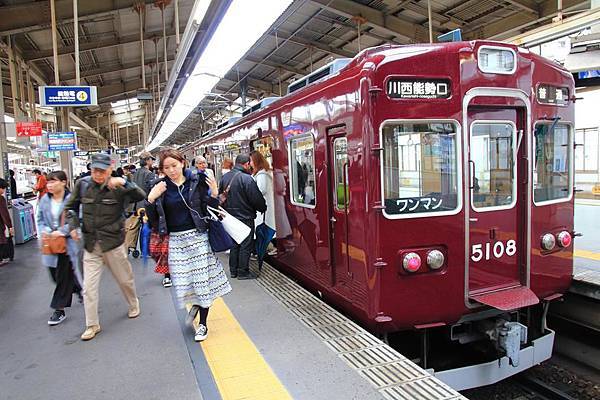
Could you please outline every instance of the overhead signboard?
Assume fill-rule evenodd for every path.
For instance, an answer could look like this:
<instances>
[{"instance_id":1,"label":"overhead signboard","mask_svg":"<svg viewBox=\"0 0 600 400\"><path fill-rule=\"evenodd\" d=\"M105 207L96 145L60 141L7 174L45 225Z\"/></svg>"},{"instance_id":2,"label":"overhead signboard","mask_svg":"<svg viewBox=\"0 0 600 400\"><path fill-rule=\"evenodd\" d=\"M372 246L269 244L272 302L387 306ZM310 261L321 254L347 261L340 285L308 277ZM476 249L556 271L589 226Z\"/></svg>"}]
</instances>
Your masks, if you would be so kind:
<instances>
[{"instance_id":1,"label":"overhead signboard","mask_svg":"<svg viewBox=\"0 0 600 400\"><path fill-rule=\"evenodd\" d=\"M127 155L129 150L125 148L123 149L116 149L115 152L116 154L123 155Z\"/></svg>"},{"instance_id":2,"label":"overhead signboard","mask_svg":"<svg viewBox=\"0 0 600 400\"><path fill-rule=\"evenodd\" d=\"M401 99L448 99L451 95L451 87L450 80L446 79L392 78L387 81L386 90L387 94L390 98Z\"/></svg>"},{"instance_id":3,"label":"overhead signboard","mask_svg":"<svg viewBox=\"0 0 600 400\"><path fill-rule=\"evenodd\" d=\"M74 154L74 156L79 157L87 157L89 152L87 151L75 151Z\"/></svg>"},{"instance_id":4,"label":"overhead signboard","mask_svg":"<svg viewBox=\"0 0 600 400\"><path fill-rule=\"evenodd\" d=\"M48 151L69 151L77 149L77 143L76 136L75 132L48 132Z\"/></svg>"},{"instance_id":5,"label":"overhead signboard","mask_svg":"<svg viewBox=\"0 0 600 400\"><path fill-rule=\"evenodd\" d=\"M72 107L97 105L97 88L94 86L39 86L39 97L42 106L63 107Z\"/></svg>"},{"instance_id":6,"label":"overhead signboard","mask_svg":"<svg viewBox=\"0 0 600 400\"><path fill-rule=\"evenodd\" d=\"M23 137L42 136L42 122L16 122L16 133L17 137Z\"/></svg>"},{"instance_id":7,"label":"overhead signboard","mask_svg":"<svg viewBox=\"0 0 600 400\"><path fill-rule=\"evenodd\" d=\"M111 151L109 150L99 149L97 150L92 150L88 151L88 155L90 156L96 154L106 154L110 155L111 153Z\"/></svg>"}]
</instances>

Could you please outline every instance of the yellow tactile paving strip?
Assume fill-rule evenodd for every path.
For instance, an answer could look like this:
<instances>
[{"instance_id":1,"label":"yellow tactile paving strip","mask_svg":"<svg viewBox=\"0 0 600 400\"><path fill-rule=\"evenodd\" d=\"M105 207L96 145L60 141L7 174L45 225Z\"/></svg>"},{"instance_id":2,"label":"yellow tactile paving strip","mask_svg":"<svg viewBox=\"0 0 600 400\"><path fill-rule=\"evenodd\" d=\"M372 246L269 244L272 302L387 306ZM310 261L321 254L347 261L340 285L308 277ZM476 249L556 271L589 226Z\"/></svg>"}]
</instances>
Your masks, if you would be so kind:
<instances>
[{"instance_id":1,"label":"yellow tactile paving strip","mask_svg":"<svg viewBox=\"0 0 600 400\"><path fill-rule=\"evenodd\" d=\"M575 250L574 255L576 257L583 258L600 261L600 253L594 252L591 251L578 249L579 250Z\"/></svg>"},{"instance_id":2,"label":"yellow tactile paving strip","mask_svg":"<svg viewBox=\"0 0 600 400\"><path fill-rule=\"evenodd\" d=\"M209 330L208 338L200 344L223 400L248 400L252 399L269 400L284 400L292 398L269 366L222 299L217 299L211 307L207 323Z\"/></svg>"}]
</instances>

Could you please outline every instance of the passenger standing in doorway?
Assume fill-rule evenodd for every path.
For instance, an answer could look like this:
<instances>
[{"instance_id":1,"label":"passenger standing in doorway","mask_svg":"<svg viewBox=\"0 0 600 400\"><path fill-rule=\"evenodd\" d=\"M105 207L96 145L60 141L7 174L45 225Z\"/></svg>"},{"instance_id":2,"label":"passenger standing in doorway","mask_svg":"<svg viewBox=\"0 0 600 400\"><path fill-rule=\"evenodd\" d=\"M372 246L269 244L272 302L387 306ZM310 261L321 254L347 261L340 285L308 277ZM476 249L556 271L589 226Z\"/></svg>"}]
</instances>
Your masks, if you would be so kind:
<instances>
[{"instance_id":1,"label":"passenger standing in doorway","mask_svg":"<svg viewBox=\"0 0 600 400\"><path fill-rule=\"evenodd\" d=\"M4 179L0 178L0 266L7 264L14 254L10 254L9 246L13 246L12 239L14 235L14 230L8 209L5 193L8 186L7 182Z\"/></svg>"},{"instance_id":2,"label":"passenger standing in doorway","mask_svg":"<svg viewBox=\"0 0 600 400\"><path fill-rule=\"evenodd\" d=\"M37 196L38 200L42 198L47 192L47 180L46 178L39 169L34 169L33 173L36 179L36 183L34 187L33 188L34 193L37 193Z\"/></svg>"},{"instance_id":3,"label":"passenger standing in doorway","mask_svg":"<svg viewBox=\"0 0 600 400\"><path fill-rule=\"evenodd\" d=\"M259 151L253 151L250 156L253 177L258 187L266 202L266 212L260 214L256 217L254 225L256 227L264 222L268 226L274 230L276 230L274 205L274 196L273 173L269 163ZM276 248L271 244L269 244L268 253L270 255L276 254Z\"/></svg>"},{"instance_id":4,"label":"passenger standing in doorway","mask_svg":"<svg viewBox=\"0 0 600 400\"><path fill-rule=\"evenodd\" d=\"M148 196L146 210L152 226L162 235L169 234L168 251L168 262L179 307L184 308L187 304L191 305L186 321L190 326L198 313L200 317L199 325L195 332L194 340L199 341L206 339L208 333L207 320L209 309L214 300L230 292L231 288L220 261L213 252L209 243L206 218L208 217L207 206L219 207L217 182L213 178L184 167L185 159L181 153L173 149L168 149L161 152L159 158L159 168L167 176L154 185Z\"/></svg>"},{"instance_id":5,"label":"passenger standing in doorway","mask_svg":"<svg viewBox=\"0 0 600 400\"><path fill-rule=\"evenodd\" d=\"M40 201L37 211L36 218L39 230L43 236L65 237L67 244L65 253L60 254L42 255L43 265L49 268L51 277L56 284L50 306L54 311L47 323L52 326L60 324L66 318L65 307L71 307L73 293L77 293L82 303L82 279L79 269L80 245L69 237L69 227L63 214L64 206L70 195L67 185L67 176L62 170L49 173L47 185L48 193Z\"/></svg>"},{"instance_id":6,"label":"passenger standing in doorway","mask_svg":"<svg viewBox=\"0 0 600 400\"><path fill-rule=\"evenodd\" d=\"M250 162L250 156L241 154L236 157L234 169L224 175L220 183L219 193L227 192L227 199L224 207L230 214L238 219L251 228L251 234L240 244L235 243L234 247L230 251L229 262L231 277L242 280L256 278L249 270L249 265L250 255L253 249L254 239L254 222L257 212L264 213L267 209L266 202L256 183L250 174L251 167Z\"/></svg>"},{"instance_id":7,"label":"passenger standing in doorway","mask_svg":"<svg viewBox=\"0 0 600 400\"><path fill-rule=\"evenodd\" d=\"M105 264L119 285L129 306L128 318L136 318L140 313L139 301L137 297L133 273L124 243L124 214L126 206L131 202L144 199L145 192L132 183L122 178L112 177L111 156L104 154L94 154L92 158L90 178L82 178L78 182L64 209L68 212L71 235L75 241L79 239L77 228L81 227L84 243L84 297L86 320L86 329L81 336L82 340L91 340L101 331L98 314L99 290L100 280ZM79 205L81 205L82 219L79 219Z\"/></svg>"},{"instance_id":8,"label":"passenger standing in doorway","mask_svg":"<svg viewBox=\"0 0 600 400\"><path fill-rule=\"evenodd\" d=\"M195 165L198 171L199 172L203 173L207 176L212 178L215 179L215 175L213 170L208 167L208 163L205 157L203 156L197 156L194 161L195 161Z\"/></svg>"}]
</instances>

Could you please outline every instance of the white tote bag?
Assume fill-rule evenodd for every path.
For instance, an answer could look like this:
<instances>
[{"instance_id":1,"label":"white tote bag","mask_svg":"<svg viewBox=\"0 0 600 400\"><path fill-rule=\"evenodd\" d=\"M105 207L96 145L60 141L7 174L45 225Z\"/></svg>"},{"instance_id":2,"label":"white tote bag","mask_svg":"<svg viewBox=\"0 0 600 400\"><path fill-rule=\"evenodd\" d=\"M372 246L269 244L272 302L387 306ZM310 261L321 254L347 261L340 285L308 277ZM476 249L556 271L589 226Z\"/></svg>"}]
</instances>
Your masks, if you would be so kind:
<instances>
[{"instance_id":1,"label":"white tote bag","mask_svg":"<svg viewBox=\"0 0 600 400\"><path fill-rule=\"evenodd\" d=\"M214 207L207 206L208 211L214 219L218 215L222 216L221 222L225 230L231 237L236 243L241 244L249 235L252 229L246 225L242 222L230 214L221 207L218 209L212 208Z\"/></svg>"}]
</instances>

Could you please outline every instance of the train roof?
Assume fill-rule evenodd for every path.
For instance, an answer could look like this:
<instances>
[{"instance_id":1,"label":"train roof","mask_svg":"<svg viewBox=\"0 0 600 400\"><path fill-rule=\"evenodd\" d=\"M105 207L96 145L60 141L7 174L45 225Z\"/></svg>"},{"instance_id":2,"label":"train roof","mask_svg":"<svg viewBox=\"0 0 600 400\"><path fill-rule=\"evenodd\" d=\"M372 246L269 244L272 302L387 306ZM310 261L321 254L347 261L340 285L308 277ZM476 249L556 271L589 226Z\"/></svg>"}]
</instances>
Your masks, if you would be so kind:
<instances>
[{"instance_id":1,"label":"train roof","mask_svg":"<svg viewBox=\"0 0 600 400\"><path fill-rule=\"evenodd\" d=\"M386 44L365 49L352 58L342 58L334 60L322 67L290 84L288 93L281 97L269 97L262 100L251 108L246 109L240 118L222 123L209 134L203 136L199 143L206 141L217 135L260 119L265 114L260 111L283 106L293 99L299 98L308 90L327 85L329 81L349 70L362 66L371 61L376 67L391 61L396 61L400 58L406 59L428 53L443 53L463 51L467 49L472 50L481 45L499 46L509 48L534 60L543 62L567 76L572 76L563 66L556 62L540 56L526 49L520 48L515 45L506 43L486 40L475 40L471 41L401 45Z\"/></svg>"}]
</instances>

